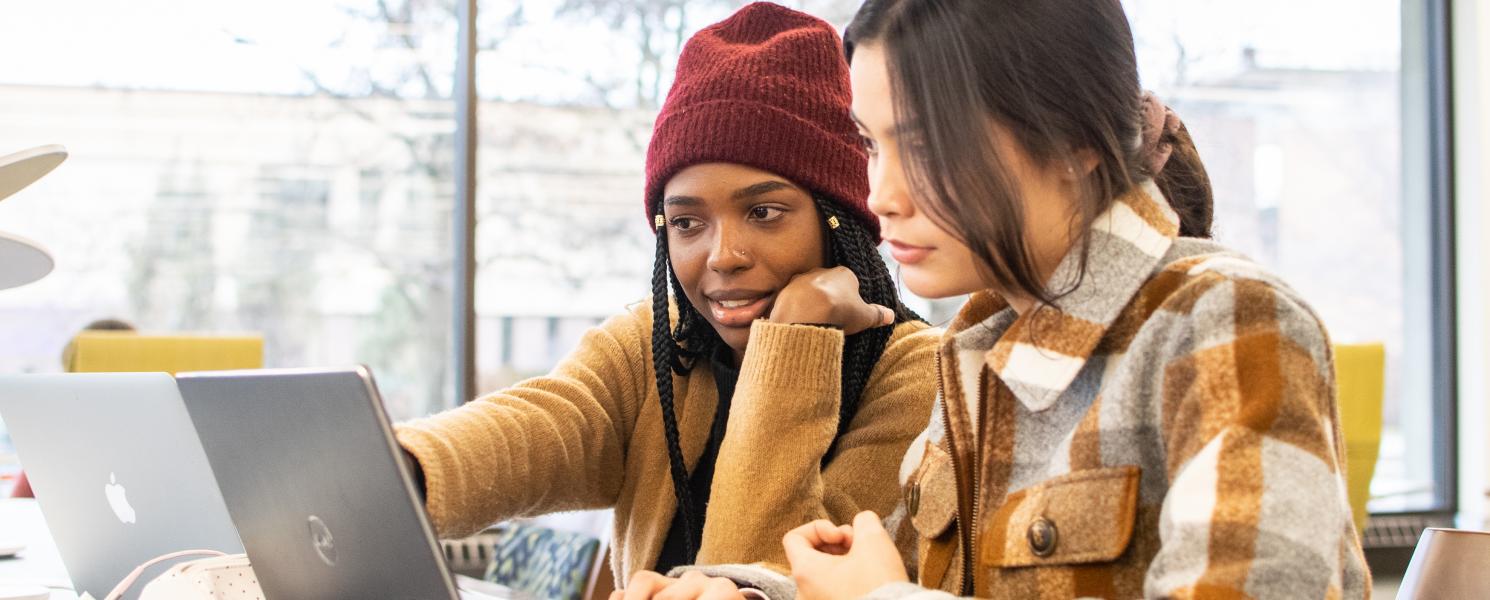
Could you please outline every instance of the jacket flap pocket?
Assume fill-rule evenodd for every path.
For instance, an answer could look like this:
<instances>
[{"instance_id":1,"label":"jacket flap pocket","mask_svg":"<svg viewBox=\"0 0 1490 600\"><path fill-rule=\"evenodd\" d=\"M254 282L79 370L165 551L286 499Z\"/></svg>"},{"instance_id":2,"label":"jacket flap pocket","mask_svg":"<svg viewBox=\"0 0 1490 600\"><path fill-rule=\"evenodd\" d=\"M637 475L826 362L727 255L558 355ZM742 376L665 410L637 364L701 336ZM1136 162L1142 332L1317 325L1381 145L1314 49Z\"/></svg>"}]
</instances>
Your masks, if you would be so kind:
<instances>
[{"instance_id":1,"label":"jacket flap pocket","mask_svg":"<svg viewBox=\"0 0 1490 600\"><path fill-rule=\"evenodd\" d=\"M982 563L998 567L1074 564L1113 561L1120 557L1130 543L1136 514L1140 469L1135 465L1073 472L1012 493L1000 508L983 521Z\"/></svg>"},{"instance_id":2,"label":"jacket flap pocket","mask_svg":"<svg viewBox=\"0 0 1490 600\"><path fill-rule=\"evenodd\" d=\"M958 503L954 470L949 454L936 444L928 442L922 462L904 489L907 510L918 533L924 538L933 539L939 537L944 533L955 518Z\"/></svg>"}]
</instances>

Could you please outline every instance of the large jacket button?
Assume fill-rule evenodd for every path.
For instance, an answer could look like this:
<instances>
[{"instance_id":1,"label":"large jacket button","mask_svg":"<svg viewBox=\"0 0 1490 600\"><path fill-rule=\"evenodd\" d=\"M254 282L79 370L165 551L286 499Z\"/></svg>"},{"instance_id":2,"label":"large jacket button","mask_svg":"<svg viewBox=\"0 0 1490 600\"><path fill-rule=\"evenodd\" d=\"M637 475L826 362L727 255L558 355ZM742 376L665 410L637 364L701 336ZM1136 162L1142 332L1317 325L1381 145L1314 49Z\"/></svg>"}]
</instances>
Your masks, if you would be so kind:
<instances>
[{"instance_id":1,"label":"large jacket button","mask_svg":"<svg viewBox=\"0 0 1490 600\"><path fill-rule=\"evenodd\" d=\"M918 514L920 497L920 487L919 482L912 482L907 491L907 502L909 514L913 517Z\"/></svg>"},{"instance_id":2,"label":"large jacket button","mask_svg":"<svg viewBox=\"0 0 1490 600\"><path fill-rule=\"evenodd\" d=\"M1043 558L1051 556L1056 550L1058 543L1058 531L1054 523L1043 517L1038 517L1030 526L1027 533L1028 542L1031 550L1035 556Z\"/></svg>"}]
</instances>

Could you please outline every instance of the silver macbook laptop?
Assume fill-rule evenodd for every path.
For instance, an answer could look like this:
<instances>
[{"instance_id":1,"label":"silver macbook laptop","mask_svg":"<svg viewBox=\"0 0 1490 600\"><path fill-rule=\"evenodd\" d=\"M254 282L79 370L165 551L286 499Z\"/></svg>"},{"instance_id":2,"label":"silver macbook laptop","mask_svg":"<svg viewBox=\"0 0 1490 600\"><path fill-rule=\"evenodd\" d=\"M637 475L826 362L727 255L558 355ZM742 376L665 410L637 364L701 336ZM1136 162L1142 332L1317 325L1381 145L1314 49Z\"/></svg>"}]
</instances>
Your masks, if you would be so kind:
<instances>
[{"instance_id":1,"label":"silver macbook laptop","mask_svg":"<svg viewBox=\"0 0 1490 600\"><path fill-rule=\"evenodd\" d=\"M177 381L266 597L306 599L381 598L404 600L457 599L456 587L401 455L370 373L364 368L332 370L269 370L182 374Z\"/></svg>"},{"instance_id":2,"label":"silver macbook laptop","mask_svg":"<svg viewBox=\"0 0 1490 600\"><path fill-rule=\"evenodd\" d=\"M77 592L101 598L136 566L159 555L187 549L206 549L238 554L243 549L173 377L163 373L0 375L0 408L45 519Z\"/></svg>"}]
</instances>

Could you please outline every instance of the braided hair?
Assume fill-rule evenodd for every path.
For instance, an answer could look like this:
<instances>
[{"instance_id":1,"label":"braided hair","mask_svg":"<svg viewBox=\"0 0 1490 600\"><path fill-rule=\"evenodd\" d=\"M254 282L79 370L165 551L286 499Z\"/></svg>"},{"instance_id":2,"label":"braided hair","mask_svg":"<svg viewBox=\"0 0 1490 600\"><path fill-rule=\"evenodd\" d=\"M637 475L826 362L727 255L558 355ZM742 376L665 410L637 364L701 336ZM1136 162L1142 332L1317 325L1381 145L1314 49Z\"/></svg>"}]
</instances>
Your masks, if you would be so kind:
<instances>
[{"instance_id":1,"label":"braided hair","mask_svg":"<svg viewBox=\"0 0 1490 600\"><path fill-rule=\"evenodd\" d=\"M674 401L672 375L688 374L700 356L708 356L724 343L717 332L687 300L669 261L668 238L665 226L657 232L656 254L652 279L653 309L653 359L675 496L685 526L686 554L690 562L696 558L698 549L694 547L695 532L701 528L702 513L694 503L681 446ZM830 249L829 265L847 267L858 278L861 297L868 303L892 307L896 323L924 320L902 304L887 266L876 250L876 238L858 217L838 207L833 201L814 195L814 200L824 224ZM872 369L876 365L892 334L891 327L876 327L846 337L842 363L839 420L833 443L821 461L826 464L852 420ZM669 310L669 280L678 315L678 327L672 328ZM826 223L836 219L837 227L827 227ZM658 223L665 223L659 210Z\"/></svg>"}]
</instances>

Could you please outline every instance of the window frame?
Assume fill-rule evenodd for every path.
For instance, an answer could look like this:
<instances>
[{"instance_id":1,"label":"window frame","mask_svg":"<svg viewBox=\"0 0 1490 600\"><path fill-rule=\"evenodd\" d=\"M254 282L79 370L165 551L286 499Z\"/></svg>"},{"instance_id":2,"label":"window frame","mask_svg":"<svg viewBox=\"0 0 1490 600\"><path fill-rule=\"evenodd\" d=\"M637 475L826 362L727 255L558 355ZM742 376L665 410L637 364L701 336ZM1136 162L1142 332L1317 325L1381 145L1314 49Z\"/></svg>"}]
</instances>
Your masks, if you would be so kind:
<instances>
[{"instance_id":1,"label":"window frame","mask_svg":"<svg viewBox=\"0 0 1490 600\"><path fill-rule=\"evenodd\" d=\"M1426 152L1425 160L1417 165L1426 188L1428 279L1430 413L1435 503L1426 510L1373 512L1362 536L1367 561L1374 576L1400 577L1405 571L1422 531L1429 527L1453 527L1459 509L1458 336L1455 148L1453 26L1453 0L1403 0L1402 72L1421 69L1422 79L1402 78L1403 106L1419 105L1423 109L1414 124L1404 112L1404 137L1415 127ZM1404 168L1412 163L1404 152ZM1404 151L1413 145L1404 143Z\"/></svg>"}]
</instances>

